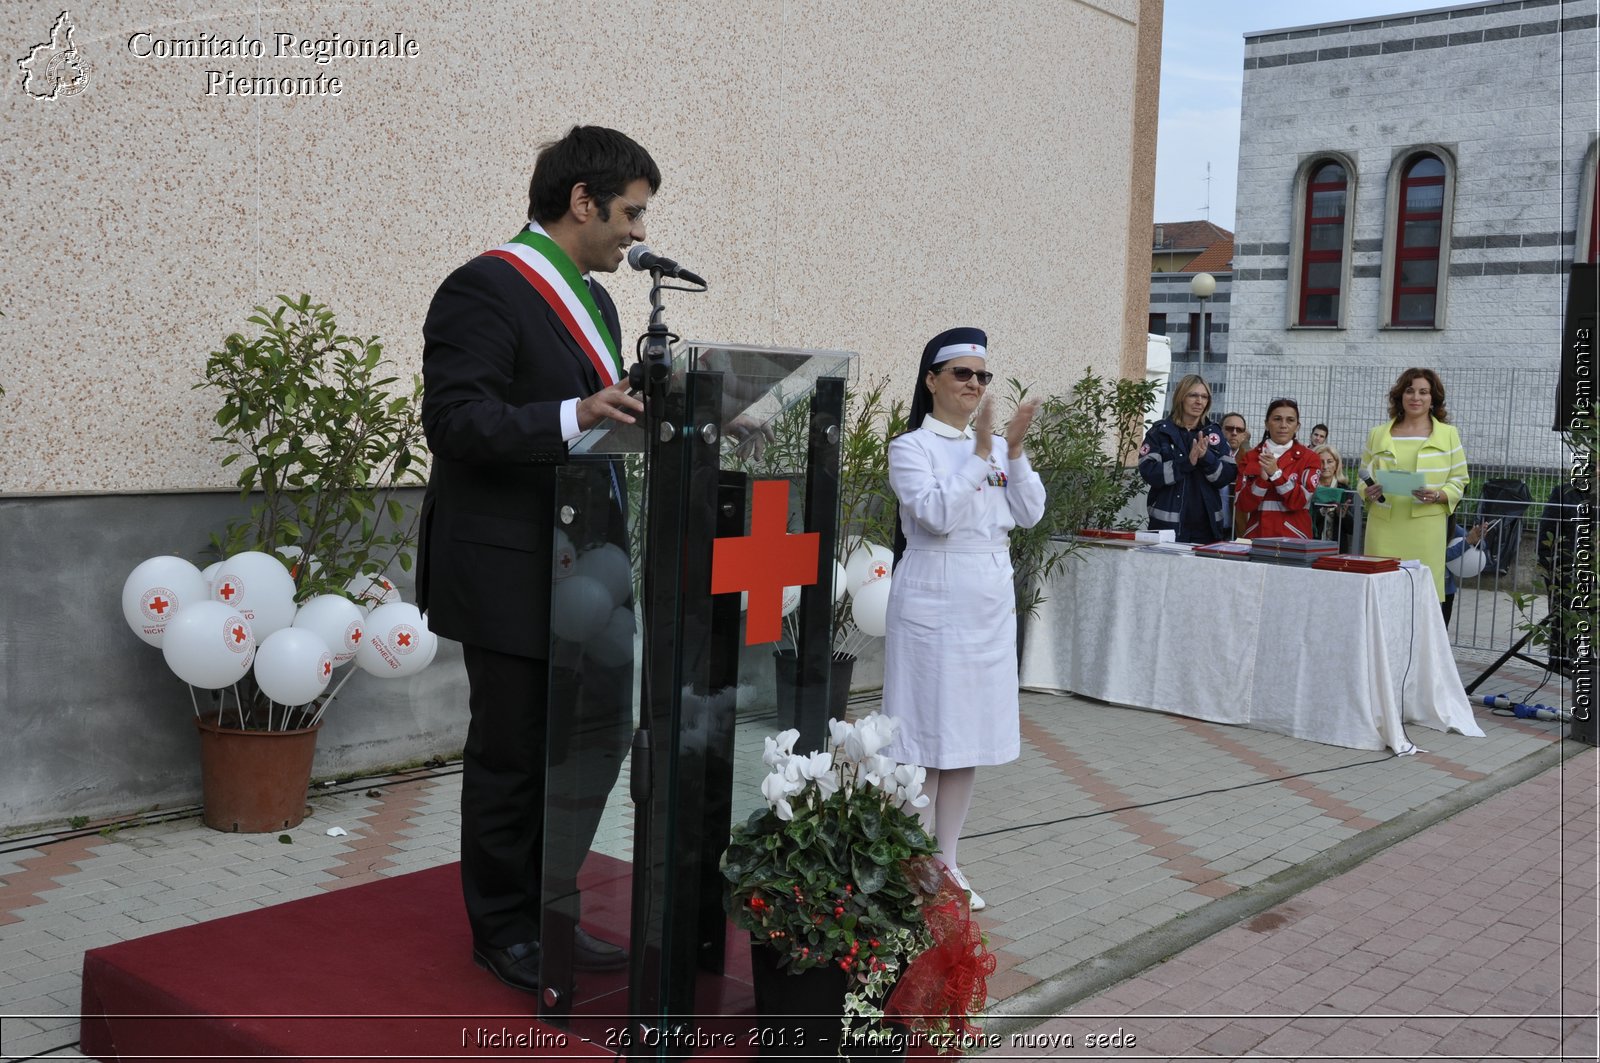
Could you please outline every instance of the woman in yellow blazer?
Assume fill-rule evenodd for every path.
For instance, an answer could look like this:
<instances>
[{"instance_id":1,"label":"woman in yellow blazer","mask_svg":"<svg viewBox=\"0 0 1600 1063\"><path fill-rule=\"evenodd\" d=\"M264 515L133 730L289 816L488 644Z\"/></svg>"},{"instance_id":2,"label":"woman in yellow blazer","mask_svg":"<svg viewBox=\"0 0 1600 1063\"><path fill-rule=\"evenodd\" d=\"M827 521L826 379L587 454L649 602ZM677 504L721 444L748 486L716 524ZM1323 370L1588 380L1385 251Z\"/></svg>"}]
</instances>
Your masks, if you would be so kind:
<instances>
[{"instance_id":1,"label":"woman in yellow blazer","mask_svg":"<svg viewBox=\"0 0 1600 1063\"><path fill-rule=\"evenodd\" d=\"M1439 601L1444 602L1444 556L1449 518L1461 499L1468 480L1468 468L1458 432L1448 421L1444 387L1437 374L1428 368L1405 369L1388 393L1390 421L1370 429L1360 462L1367 522L1364 551L1368 554L1418 560L1430 567ZM1422 473L1425 485L1402 497L1385 496L1381 486L1373 482L1381 469Z\"/></svg>"}]
</instances>

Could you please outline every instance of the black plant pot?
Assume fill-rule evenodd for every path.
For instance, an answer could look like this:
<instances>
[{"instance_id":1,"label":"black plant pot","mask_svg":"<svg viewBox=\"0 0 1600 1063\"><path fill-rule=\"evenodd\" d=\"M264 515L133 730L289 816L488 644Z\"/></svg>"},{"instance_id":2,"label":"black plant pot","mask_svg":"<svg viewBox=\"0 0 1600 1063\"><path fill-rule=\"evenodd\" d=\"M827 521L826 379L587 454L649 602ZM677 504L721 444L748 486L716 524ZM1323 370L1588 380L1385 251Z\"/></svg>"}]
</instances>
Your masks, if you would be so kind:
<instances>
[{"instance_id":1,"label":"black plant pot","mask_svg":"<svg viewBox=\"0 0 1600 1063\"><path fill-rule=\"evenodd\" d=\"M798 684L799 660L792 647L774 651L775 673L776 730L798 727L799 713L799 695ZM855 658L851 656L840 657L836 656L831 659L830 693L827 713L831 719L845 719Z\"/></svg>"},{"instance_id":2,"label":"black plant pot","mask_svg":"<svg viewBox=\"0 0 1600 1063\"><path fill-rule=\"evenodd\" d=\"M752 977L757 1015L757 1055L766 1058L805 1058L826 1059L837 1055L844 1059L904 1059L907 1030L903 1027L887 1023L888 1039L877 1043L860 1034L841 1054L838 1049L847 983L845 972L831 967L817 967L798 972L780 968L778 951L751 941Z\"/></svg>"}]
</instances>

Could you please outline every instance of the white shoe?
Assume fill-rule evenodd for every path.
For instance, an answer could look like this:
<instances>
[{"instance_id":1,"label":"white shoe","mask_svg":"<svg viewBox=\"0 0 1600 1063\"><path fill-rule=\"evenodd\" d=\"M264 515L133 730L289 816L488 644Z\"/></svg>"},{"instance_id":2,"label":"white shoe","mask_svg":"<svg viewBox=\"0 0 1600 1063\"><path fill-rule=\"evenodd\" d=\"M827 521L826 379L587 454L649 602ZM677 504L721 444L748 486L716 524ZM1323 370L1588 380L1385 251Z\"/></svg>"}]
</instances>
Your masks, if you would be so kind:
<instances>
[{"instance_id":1,"label":"white shoe","mask_svg":"<svg viewBox=\"0 0 1600 1063\"><path fill-rule=\"evenodd\" d=\"M950 873L960 887L967 892L969 899L969 907L972 912L980 911L986 908L986 901L971 888L963 873L957 867L948 867Z\"/></svg>"}]
</instances>

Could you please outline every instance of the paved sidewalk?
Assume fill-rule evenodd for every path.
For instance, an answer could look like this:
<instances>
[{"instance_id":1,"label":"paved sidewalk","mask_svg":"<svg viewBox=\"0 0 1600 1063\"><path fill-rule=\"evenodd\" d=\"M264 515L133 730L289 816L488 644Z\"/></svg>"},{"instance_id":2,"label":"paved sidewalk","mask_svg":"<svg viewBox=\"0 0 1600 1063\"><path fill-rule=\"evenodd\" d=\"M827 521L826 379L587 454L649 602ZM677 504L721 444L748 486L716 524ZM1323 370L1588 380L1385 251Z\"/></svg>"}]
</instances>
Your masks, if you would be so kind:
<instances>
[{"instance_id":1,"label":"paved sidewalk","mask_svg":"<svg viewBox=\"0 0 1600 1063\"><path fill-rule=\"evenodd\" d=\"M1529 781L1490 798L1273 908L1237 925L1009 1040L1008 1058L1041 1058L1595 1059L1597 1050L1596 788L1599 759L1594 748ZM1111 1050L1090 1048L1096 1037Z\"/></svg>"},{"instance_id":2,"label":"paved sidewalk","mask_svg":"<svg viewBox=\"0 0 1600 1063\"><path fill-rule=\"evenodd\" d=\"M1403 759L1064 697L1023 696L1024 755L1017 764L981 772L960 862L991 907L979 917L999 958L987 1028L1009 1039L1038 1024L1037 1016L1073 1015L1036 1028L1079 1034L1075 1050L1040 1051L1006 1039L991 1055L1156 1058L1149 1051L1203 1056L1268 1055L1347 1038L1321 1054L1350 1052L1373 1027L1330 1017L1377 1009L1379 992L1406 1014L1450 1010L1452 1020L1398 1018L1371 1043L1387 1059L1448 1022L1433 1043L1463 1059L1501 1053L1512 1042L1593 1046L1593 1024L1466 1018L1513 1000L1518 1014L1594 1009L1595 750L1561 742L1562 725L1478 714L1486 740L1413 728L1410 737L1427 752ZM318 788L308 820L289 837L220 835L180 809L168 820L0 837L0 1058L75 1058L82 953L88 948L455 860L458 765ZM596 849L626 858L632 845L624 778L597 838ZM764 720L741 720L741 803L754 804ZM1096 1014L1128 1016L1139 1047L1081 1049ZM1554 935L1568 966L1559 977L1535 953ZM1493 690L1526 691L1538 677L1509 670ZM1588 922L1575 922L1552 897L1588 908ZM1579 818L1552 842L1557 807ZM1388 900L1380 885L1405 884L1401 901ZM1262 1027L1271 1027L1247 1048L1232 1049ZM1192 957L1211 946L1226 951L1204 961ZM1561 804L1551 798L1551 785L1566 785ZM1529 1047L1525 1058L1555 1056Z\"/></svg>"}]
</instances>

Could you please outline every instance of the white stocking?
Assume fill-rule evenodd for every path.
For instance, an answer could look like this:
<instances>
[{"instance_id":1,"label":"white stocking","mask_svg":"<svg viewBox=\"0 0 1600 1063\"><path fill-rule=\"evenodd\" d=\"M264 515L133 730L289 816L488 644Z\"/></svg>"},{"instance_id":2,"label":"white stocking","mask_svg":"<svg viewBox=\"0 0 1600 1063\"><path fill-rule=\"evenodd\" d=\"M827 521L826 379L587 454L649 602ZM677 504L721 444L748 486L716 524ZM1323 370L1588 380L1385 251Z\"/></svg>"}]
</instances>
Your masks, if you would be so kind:
<instances>
[{"instance_id":1,"label":"white stocking","mask_svg":"<svg viewBox=\"0 0 1600 1063\"><path fill-rule=\"evenodd\" d=\"M948 867L957 868L957 847L971 803L975 781L975 767L958 768L939 771L939 780L935 800L928 806L935 809L935 834L939 859Z\"/></svg>"}]
</instances>

